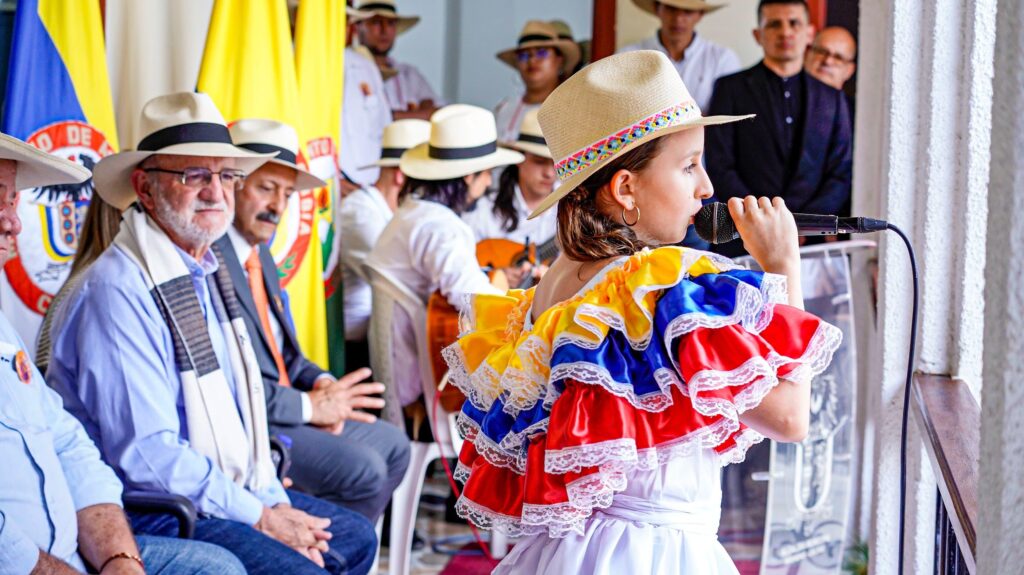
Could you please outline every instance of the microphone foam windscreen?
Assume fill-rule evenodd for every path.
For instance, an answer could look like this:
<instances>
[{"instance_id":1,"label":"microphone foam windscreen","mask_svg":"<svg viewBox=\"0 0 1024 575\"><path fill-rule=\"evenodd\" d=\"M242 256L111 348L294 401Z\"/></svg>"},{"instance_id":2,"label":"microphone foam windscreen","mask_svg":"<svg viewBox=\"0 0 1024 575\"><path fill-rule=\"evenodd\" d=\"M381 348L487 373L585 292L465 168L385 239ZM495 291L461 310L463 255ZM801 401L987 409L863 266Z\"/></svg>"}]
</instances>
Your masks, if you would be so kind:
<instances>
[{"instance_id":1,"label":"microphone foam windscreen","mask_svg":"<svg viewBox=\"0 0 1024 575\"><path fill-rule=\"evenodd\" d=\"M714 245L731 241L739 237L738 233L732 220L725 203L716 202L705 205L699 210L694 219L695 230L702 239Z\"/></svg>"}]
</instances>

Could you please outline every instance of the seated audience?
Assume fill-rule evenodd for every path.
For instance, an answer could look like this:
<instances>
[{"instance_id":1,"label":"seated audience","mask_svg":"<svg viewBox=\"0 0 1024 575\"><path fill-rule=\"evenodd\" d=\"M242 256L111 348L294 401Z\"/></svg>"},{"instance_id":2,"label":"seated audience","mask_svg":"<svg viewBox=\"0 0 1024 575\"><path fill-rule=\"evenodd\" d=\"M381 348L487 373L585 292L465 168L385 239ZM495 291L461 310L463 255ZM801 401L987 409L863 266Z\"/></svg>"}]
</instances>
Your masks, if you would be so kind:
<instances>
[{"instance_id":1,"label":"seated audience","mask_svg":"<svg viewBox=\"0 0 1024 575\"><path fill-rule=\"evenodd\" d=\"M349 369L369 366L369 353L367 339L368 327L372 309L372 295L362 267L381 233L398 207L398 196L406 180L399 168L399 158L404 151L428 141L430 133L430 123L423 120L407 119L394 122L385 129L380 157L374 164L381 171L375 185L368 185L345 197L341 202L337 227L341 234L340 261L342 267L344 294L345 358Z\"/></svg>"},{"instance_id":2,"label":"seated audience","mask_svg":"<svg viewBox=\"0 0 1024 575\"><path fill-rule=\"evenodd\" d=\"M49 574L73 574L87 571L106 574L166 573L171 574L245 574L244 568L231 553L214 545L193 541L144 536L134 538L121 506L122 485L113 471L101 461L99 452L79 422L62 408L60 396L48 387L40 371L31 363L25 346L4 314L0 314L0 379L0 455L7 469L0 476L0 575ZM20 189L84 182L91 176L88 170L61 158L50 155L9 136L0 134L0 267L15 251L15 239L22 226L17 211Z\"/></svg>"},{"instance_id":3,"label":"seated audience","mask_svg":"<svg viewBox=\"0 0 1024 575\"><path fill-rule=\"evenodd\" d=\"M106 459L130 488L179 494L191 499L199 513L194 538L221 546L236 554L250 574L293 573L367 573L375 557L376 542L372 524L360 514L297 491L286 492L276 475L269 448L264 380L229 274L218 249L209 249L234 221L234 193L246 176L272 157L233 146L224 118L207 95L183 92L154 98L143 107L139 126L143 136L133 149L103 158L93 171L97 190L110 205L125 211L115 242L85 271L79 285L56 312L48 382L62 393L67 409L80 419ZM168 534L177 527L171 516L131 514L133 529L142 534Z\"/></svg>"}]
</instances>

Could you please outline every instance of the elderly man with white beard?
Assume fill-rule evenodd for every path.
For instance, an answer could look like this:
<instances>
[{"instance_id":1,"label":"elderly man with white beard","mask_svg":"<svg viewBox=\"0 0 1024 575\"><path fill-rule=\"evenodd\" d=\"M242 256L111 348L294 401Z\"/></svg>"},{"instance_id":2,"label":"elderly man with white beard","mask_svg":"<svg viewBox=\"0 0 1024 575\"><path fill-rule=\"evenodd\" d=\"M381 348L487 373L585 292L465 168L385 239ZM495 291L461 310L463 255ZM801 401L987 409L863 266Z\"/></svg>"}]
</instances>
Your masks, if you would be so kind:
<instances>
[{"instance_id":1,"label":"elderly man with white beard","mask_svg":"<svg viewBox=\"0 0 1024 575\"><path fill-rule=\"evenodd\" d=\"M265 395L259 365L222 255L212 243L226 232L234 217L234 192L248 174L273 157L235 147L222 115L205 94L181 93L154 98L143 107L140 125L145 135L133 150L106 157L93 170L97 192L110 204L125 211L115 242L84 273L79 286L56 311L52 356L46 380L62 394L68 410L79 418L103 455L130 488L180 494L192 500L199 513L194 538L221 546L235 554L250 573L367 573L373 561L376 542L372 525L361 515L307 495L284 490L270 458ZM175 531L173 518L157 515L131 516L135 532L158 535Z\"/></svg>"}]
</instances>

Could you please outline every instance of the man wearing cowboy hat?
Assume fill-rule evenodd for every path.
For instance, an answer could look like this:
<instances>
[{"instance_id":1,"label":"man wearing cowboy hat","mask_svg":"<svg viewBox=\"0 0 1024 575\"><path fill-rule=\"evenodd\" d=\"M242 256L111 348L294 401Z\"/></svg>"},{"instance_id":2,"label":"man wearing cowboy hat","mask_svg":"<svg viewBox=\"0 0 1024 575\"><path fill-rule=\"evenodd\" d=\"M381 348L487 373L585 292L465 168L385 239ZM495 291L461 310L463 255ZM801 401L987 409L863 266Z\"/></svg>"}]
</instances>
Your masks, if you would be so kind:
<instances>
[{"instance_id":1,"label":"man wearing cowboy hat","mask_svg":"<svg viewBox=\"0 0 1024 575\"><path fill-rule=\"evenodd\" d=\"M712 42L697 34L695 28L705 14L721 9L722 5L710 4L700 0L633 0L634 4L643 10L659 18L661 25L655 35L638 43L623 47L620 52L640 50L657 50L667 55L702 110L708 108L715 82L718 78L738 71L741 67L738 56L730 49Z\"/></svg>"},{"instance_id":2,"label":"man wearing cowboy hat","mask_svg":"<svg viewBox=\"0 0 1024 575\"><path fill-rule=\"evenodd\" d=\"M516 69L523 83L523 89L507 97L496 106L494 112L500 141L506 142L515 141L524 115L527 111L538 109L549 94L575 69L580 59L580 47L570 38L560 37L557 29L549 23L541 21L530 21L525 24L515 47L504 50L496 55L499 60Z\"/></svg>"},{"instance_id":3,"label":"man wearing cowboy hat","mask_svg":"<svg viewBox=\"0 0 1024 575\"><path fill-rule=\"evenodd\" d=\"M327 184L295 163L300 140L292 127L272 120L244 119L233 123L230 131L235 145L256 151L279 151L279 155L247 176L244 186L235 190L235 219L227 234L215 243L221 250L251 334L268 394L268 418L271 432L291 438L291 478L297 488L360 513L375 522L403 477L409 461L409 447L404 431L357 409L383 407L383 400L368 395L383 392L383 385L358 383L370 374L364 370L354 371L338 380L302 355L268 244L275 234L291 193L298 190L323 187Z\"/></svg>"},{"instance_id":4,"label":"man wearing cowboy hat","mask_svg":"<svg viewBox=\"0 0 1024 575\"><path fill-rule=\"evenodd\" d=\"M108 156L95 165L94 175L97 191L111 205L124 211L120 231L113 243L83 274L79 287L57 310L48 382L60 391L69 410L82 421L106 459L132 488L178 494L190 498L199 513L194 538L226 548L240 559L249 573L279 573L368 572L376 545L372 524L361 515L319 499L282 488L270 456L264 383L255 351L222 254L214 242L227 231L234 218L234 191L248 175L277 154L275 150L259 153L234 146L223 117L207 95L183 92L154 98L143 107L139 126L143 135L133 150ZM176 521L161 515L132 515L133 528L139 533L158 534L173 532Z\"/></svg>"},{"instance_id":5,"label":"man wearing cowboy hat","mask_svg":"<svg viewBox=\"0 0 1024 575\"><path fill-rule=\"evenodd\" d=\"M398 206L398 196L407 178L398 168L400 156L404 151L428 141L430 133L430 123L424 120L407 119L396 121L385 128L380 157L373 165L380 171L375 185L365 186L344 198L340 206L338 226L341 234L340 262L343 274L346 366L353 368L370 366L367 336L372 305L371 290L362 269L363 264Z\"/></svg>"},{"instance_id":6,"label":"man wearing cowboy hat","mask_svg":"<svg viewBox=\"0 0 1024 575\"><path fill-rule=\"evenodd\" d=\"M232 554L215 546L199 542L155 537L134 538L121 506L122 485L113 471L101 461L100 454L79 421L62 408L60 397L48 387L42 375L30 361L24 345L5 316L0 313L0 455L6 466L0 477L0 575L32 573L81 573L88 564L100 573L144 573L144 564L151 572L188 573L245 573L243 567ZM17 211L19 190L85 182L91 176L85 168L45 152L9 136L0 133L0 267L16 250L15 240L22 227Z\"/></svg>"},{"instance_id":7,"label":"man wearing cowboy hat","mask_svg":"<svg viewBox=\"0 0 1024 575\"><path fill-rule=\"evenodd\" d=\"M423 75L411 64L396 61L388 56L393 48L397 36L403 33L419 22L419 16L398 15L394 0L361 0L356 7L358 11L370 14L370 17L358 23L357 27L360 44L371 52L379 68L384 79L385 92L395 119L412 118L428 119L434 110L443 104Z\"/></svg>"}]
</instances>

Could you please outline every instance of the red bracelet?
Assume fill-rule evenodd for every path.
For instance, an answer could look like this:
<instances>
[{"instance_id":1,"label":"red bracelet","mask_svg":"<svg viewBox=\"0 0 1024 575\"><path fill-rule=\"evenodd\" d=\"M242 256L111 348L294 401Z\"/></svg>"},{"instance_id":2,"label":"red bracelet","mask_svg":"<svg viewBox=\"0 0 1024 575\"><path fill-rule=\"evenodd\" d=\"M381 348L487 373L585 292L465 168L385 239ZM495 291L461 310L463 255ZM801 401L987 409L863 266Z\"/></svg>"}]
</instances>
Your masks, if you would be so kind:
<instances>
[{"instance_id":1,"label":"red bracelet","mask_svg":"<svg viewBox=\"0 0 1024 575\"><path fill-rule=\"evenodd\" d=\"M137 555L132 554L128 552L120 552L111 556L104 561L99 570L101 574L110 562L120 559L129 559L135 561L145 572L145 566L143 560Z\"/></svg>"}]
</instances>

